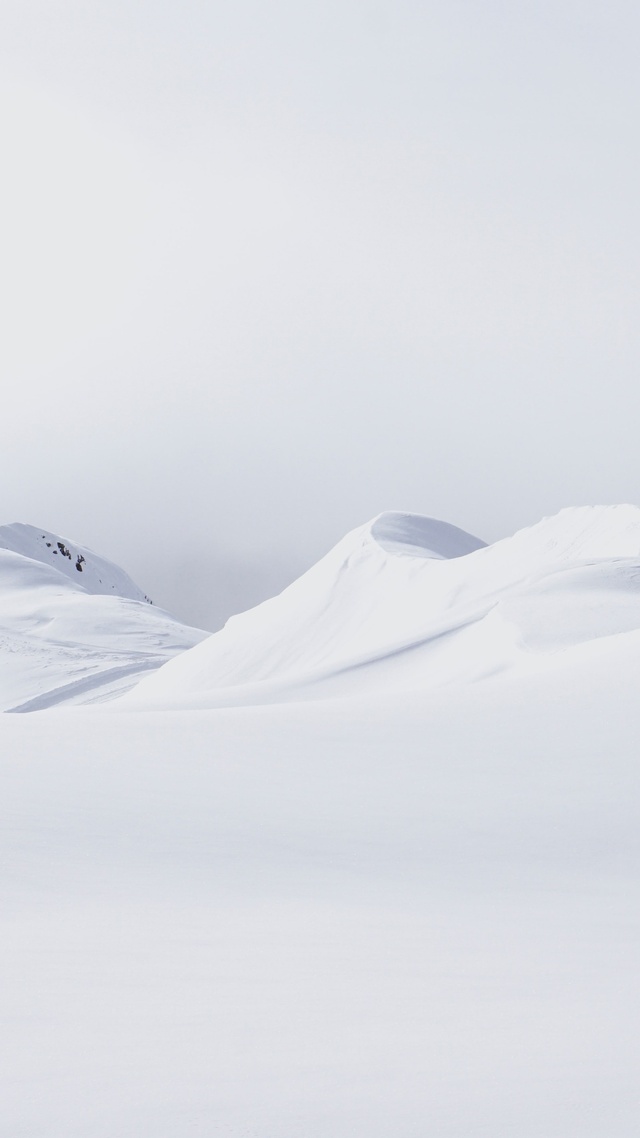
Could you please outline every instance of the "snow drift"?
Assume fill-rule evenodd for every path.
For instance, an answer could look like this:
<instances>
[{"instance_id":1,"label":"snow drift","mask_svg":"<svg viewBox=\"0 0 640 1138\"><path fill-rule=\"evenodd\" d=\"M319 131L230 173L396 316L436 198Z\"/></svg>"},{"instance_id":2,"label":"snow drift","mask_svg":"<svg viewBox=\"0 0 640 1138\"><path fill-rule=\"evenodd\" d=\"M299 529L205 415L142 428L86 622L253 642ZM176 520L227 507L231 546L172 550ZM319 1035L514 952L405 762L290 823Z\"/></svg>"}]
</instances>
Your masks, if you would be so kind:
<instances>
[{"instance_id":1,"label":"snow drift","mask_svg":"<svg viewBox=\"0 0 640 1138\"><path fill-rule=\"evenodd\" d=\"M280 595L229 621L224 629L142 681L129 698L130 705L209 706L339 696L394 689L425 689L486 678L505 672L536 670L603 638L625 634L640 628L640 509L624 506L570 508L491 546L443 522L408 514L385 513L346 536L330 553Z\"/></svg>"}]
</instances>

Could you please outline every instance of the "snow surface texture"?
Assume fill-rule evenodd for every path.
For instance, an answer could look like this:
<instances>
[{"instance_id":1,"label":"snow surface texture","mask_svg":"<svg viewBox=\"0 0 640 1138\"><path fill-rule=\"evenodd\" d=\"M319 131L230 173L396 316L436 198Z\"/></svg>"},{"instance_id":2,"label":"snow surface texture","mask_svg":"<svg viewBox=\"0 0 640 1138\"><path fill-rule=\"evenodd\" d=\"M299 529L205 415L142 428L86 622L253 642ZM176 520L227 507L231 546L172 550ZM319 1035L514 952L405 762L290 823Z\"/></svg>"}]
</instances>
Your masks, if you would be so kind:
<instances>
[{"instance_id":1,"label":"snow surface texture","mask_svg":"<svg viewBox=\"0 0 640 1138\"><path fill-rule=\"evenodd\" d=\"M37 1138L514 1138L636 1138L638 1131L640 880L640 510L622 508L567 511L488 549L439 523L389 514L350 536L301 581L142 681L136 691L107 703L0 717L0 1003L1 1134ZM33 630L33 604L42 588L48 604L75 597L31 561L37 583L21 603ZM18 591L28 589L25 559L10 553ZM117 642L117 619L103 630ZM206 708L225 699L238 706Z\"/></svg>"},{"instance_id":2,"label":"snow surface texture","mask_svg":"<svg viewBox=\"0 0 640 1138\"><path fill-rule=\"evenodd\" d=\"M0 527L0 709L5 710L35 710L65 702L86 702L113 697L135 684L142 674L158 667L175 654L195 644L207 634L185 626L152 604L123 570L85 549L35 527L17 524Z\"/></svg>"},{"instance_id":3,"label":"snow surface texture","mask_svg":"<svg viewBox=\"0 0 640 1138\"><path fill-rule=\"evenodd\" d=\"M491 546L439 521L402 514L385 514L348 535L327 556L279 596L229 621L224 629L142 682L129 698L130 706L208 707L321 698L408 689L425 690L508 672L534 670L553 665L555 656L640 627L640 510L633 506L572 508Z\"/></svg>"}]
</instances>

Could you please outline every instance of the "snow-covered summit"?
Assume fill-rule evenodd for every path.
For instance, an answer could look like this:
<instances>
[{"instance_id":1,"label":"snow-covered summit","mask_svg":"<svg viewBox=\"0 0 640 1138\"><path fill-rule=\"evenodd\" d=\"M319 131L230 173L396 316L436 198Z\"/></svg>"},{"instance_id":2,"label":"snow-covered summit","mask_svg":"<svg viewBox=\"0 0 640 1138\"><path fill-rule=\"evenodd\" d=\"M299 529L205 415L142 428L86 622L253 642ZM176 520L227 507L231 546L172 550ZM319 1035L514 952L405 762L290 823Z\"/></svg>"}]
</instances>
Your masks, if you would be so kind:
<instances>
[{"instance_id":1,"label":"snow-covered summit","mask_svg":"<svg viewBox=\"0 0 640 1138\"><path fill-rule=\"evenodd\" d=\"M577 646L640 629L640 508L625 506L571 508L490 546L448 524L409 514L385 513L347 535L333 550L280 595L230 620L224 629L144 680L131 698L132 702L181 706L207 706L326 696L403 687L426 689L541 665Z\"/></svg>"},{"instance_id":2,"label":"snow-covered summit","mask_svg":"<svg viewBox=\"0 0 640 1138\"><path fill-rule=\"evenodd\" d=\"M150 603L150 599L146 595L120 567L84 547L45 530L24 523L13 523L0 527L0 549L8 550L39 562L63 574L86 592L95 595L113 595Z\"/></svg>"}]
</instances>

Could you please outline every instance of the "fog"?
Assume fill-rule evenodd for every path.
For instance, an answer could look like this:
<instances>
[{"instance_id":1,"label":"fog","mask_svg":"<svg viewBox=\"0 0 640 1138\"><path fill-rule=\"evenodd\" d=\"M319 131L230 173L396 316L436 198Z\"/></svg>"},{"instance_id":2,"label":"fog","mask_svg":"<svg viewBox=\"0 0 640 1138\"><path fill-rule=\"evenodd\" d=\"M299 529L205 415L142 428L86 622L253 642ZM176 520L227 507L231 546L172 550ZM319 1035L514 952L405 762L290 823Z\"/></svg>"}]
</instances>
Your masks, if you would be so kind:
<instances>
[{"instance_id":1,"label":"fog","mask_svg":"<svg viewBox=\"0 0 640 1138\"><path fill-rule=\"evenodd\" d=\"M205 628L283 587L351 528L386 508L406 509L444 518L491 541L566 505L640 500L638 449L639 162L636 140L639 10L628 3L409 2L317 4L122 0L4 0L0 17L0 135L2 143L2 521L46 526L119 562L160 605Z\"/></svg>"}]
</instances>

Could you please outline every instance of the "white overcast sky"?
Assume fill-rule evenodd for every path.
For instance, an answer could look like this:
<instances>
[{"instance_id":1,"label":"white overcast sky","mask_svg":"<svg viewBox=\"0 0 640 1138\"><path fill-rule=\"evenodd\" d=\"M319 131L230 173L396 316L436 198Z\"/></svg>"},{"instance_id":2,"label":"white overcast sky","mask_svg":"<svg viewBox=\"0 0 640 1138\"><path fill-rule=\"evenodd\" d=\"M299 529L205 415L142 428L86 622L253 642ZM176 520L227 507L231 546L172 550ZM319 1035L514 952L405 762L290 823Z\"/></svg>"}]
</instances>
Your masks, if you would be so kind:
<instances>
[{"instance_id":1,"label":"white overcast sky","mask_svg":"<svg viewBox=\"0 0 640 1138\"><path fill-rule=\"evenodd\" d=\"M297 3L197 0L3 0L0 11L0 107L2 231L2 520L40 523L119 561L156 600L185 618L210 626L286 583L351 528L385 508L408 509L444 518L490 541L571 503L640 501L639 259L640 164L638 150L640 8L637 4L583 0L446 0Z\"/></svg>"}]
</instances>

